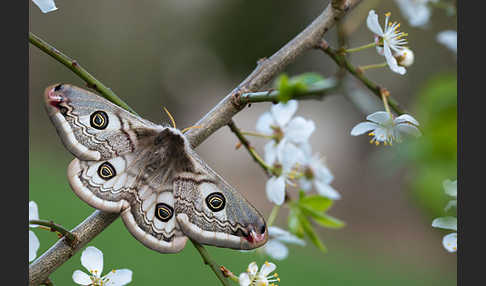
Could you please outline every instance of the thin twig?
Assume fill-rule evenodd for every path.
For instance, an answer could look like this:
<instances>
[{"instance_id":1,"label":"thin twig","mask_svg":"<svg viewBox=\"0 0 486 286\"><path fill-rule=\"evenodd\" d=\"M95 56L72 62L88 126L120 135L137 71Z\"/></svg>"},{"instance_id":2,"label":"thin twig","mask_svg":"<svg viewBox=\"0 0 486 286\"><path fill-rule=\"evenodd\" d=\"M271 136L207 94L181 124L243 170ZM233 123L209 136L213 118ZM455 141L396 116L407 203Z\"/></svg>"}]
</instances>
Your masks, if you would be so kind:
<instances>
[{"instance_id":1,"label":"thin twig","mask_svg":"<svg viewBox=\"0 0 486 286\"><path fill-rule=\"evenodd\" d=\"M241 143L247 150L250 155L257 164L259 164L266 174L269 175L271 174L271 168L268 166L266 164L256 152L254 148L253 148L248 140L241 132L240 130L235 124L233 120L232 119L228 125L228 126L233 133L234 133Z\"/></svg>"},{"instance_id":2,"label":"thin twig","mask_svg":"<svg viewBox=\"0 0 486 286\"><path fill-rule=\"evenodd\" d=\"M389 92L385 88L381 87L370 80L365 76L347 60L345 56L341 54L336 50L330 47L326 41L322 39L316 47L321 50L327 54L335 61L337 65L345 69L359 80L377 96L382 100L382 94ZM408 112L404 109L403 109L397 101L388 96L388 102L391 108L400 115Z\"/></svg>"},{"instance_id":3,"label":"thin twig","mask_svg":"<svg viewBox=\"0 0 486 286\"><path fill-rule=\"evenodd\" d=\"M192 129L186 133L187 138L194 149L208 137L224 125L228 124L233 116L244 108L245 104L241 104L237 97L244 93L257 91L272 79L289 64L302 54L316 46L324 34L343 16L353 7L363 0L333 0L317 18L304 30L267 60L261 61L257 67L242 83L223 99L196 124L202 128ZM78 242L75 248L68 245L65 238L61 239L34 261L29 267L29 285L38 285L82 247L112 223L120 214L107 213L97 210L72 231L78 238ZM41 49L61 62L61 58L55 57L52 51L43 49L41 44ZM77 69L72 70L78 74Z\"/></svg>"},{"instance_id":4,"label":"thin twig","mask_svg":"<svg viewBox=\"0 0 486 286\"><path fill-rule=\"evenodd\" d=\"M40 284L42 285L51 286L55 286L54 285L51 279L49 278L48 278L42 283Z\"/></svg>"},{"instance_id":5,"label":"thin twig","mask_svg":"<svg viewBox=\"0 0 486 286\"><path fill-rule=\"evenodd\" d=\"M194 240L190 239L194 246L196 248L203 259L204 263L210 267L220 281L224 286L228 286L231 284L229 284L227 279L223 274L221 271L221 266L217 267L215 262L210 256L206 249L200 244Z\"/></svg>"},{"instance_id":6,"label":"thin twig","mask_svg":"<svg viewBox=\"0 0 486 286\"><path fill-rule=\"evenodd\" d=\"M322 100L325 96L330 94L335 91L336 91L337 87L336 80L329 78L325 84L319 85L311 85L307 90L300 92L293 93L290 99L304 100L309 99L313 99ZM269 102L278 102L280 93L278 90L271 90L267 91L253 92L242 94L239 99L240 103L244 104L246 103Z\"/></svg>"},{"instance_id":7,"label":"thin twig","mask_svg":"<svg viewBox=\"0 0 486 286\"><path fill-rule=\"evenodd\" d=\"M40 225L48 227L52 230L50 231L55 231L59 233L70 241L70 243L75 243L76 239L76 236L62 226L53 222L54 221L38 220L30 220L29 223L30 224Z\"/></svg>"},{"instance_id":8,"label":"thin twig","mask_svg":"<svg viewBox=\"0 0 486 286\"><path fill-rule=\"evenodd\" d=\"M31 32L29 32L29 41L34 45L64 65L71 70L82 79L87 83L88 87L92 88L100 93L104 97L109 100L136 115L136 112L130 107L114 93L111 89L107 87L93 76L86 70L75 60L64 54L48 43L37 36Z\"/></svg>"}]
</instances>

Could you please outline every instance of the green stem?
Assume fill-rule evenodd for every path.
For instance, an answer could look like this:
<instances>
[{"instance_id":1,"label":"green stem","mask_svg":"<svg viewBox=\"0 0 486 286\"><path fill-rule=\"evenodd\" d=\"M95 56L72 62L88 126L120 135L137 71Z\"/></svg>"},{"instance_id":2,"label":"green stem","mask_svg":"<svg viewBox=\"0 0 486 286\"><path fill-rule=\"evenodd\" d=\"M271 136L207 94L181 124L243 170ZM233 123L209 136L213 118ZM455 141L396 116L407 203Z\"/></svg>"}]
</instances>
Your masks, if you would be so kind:
<instances>
[{"instance_id":1,"label":"green stem","mask_svg":"<svg viewBox=\"0 0 486 286\"><path fill-rule=\"evenodd\" d=\"M274 137L269 135L265 135L260 133L252 132L241 131L242 136L243 135L247 135L250 136L259 137L267 139L273 139Z\"/></svg>"},{"instance_id":2,"label":"green stem","mask_svg":"<svg viewBox=\"0 0 486 286\"><path fill-rule=\"evenodd\" d=\"M76 241L76 236L62 226L53 222L54 221L38 220L29 220L29 224L39 225L48 227L49 228L53 231L55 231L66 237L71 243L75 241Z\"/></svg>"},{"instance_id":3,"label":"green stem","mask_svg":"<svg viewBox=\"0 0 486 286\"><path fill-rule=\"evenodd\" d=\"M377 64L373 64L361 66L357 67L362 71L370 69L378 68L382 68L387 66L387 63L385 62L383 63Z\"/></svg>"},{"instance_id":4,"label":"green stem","mask_svg":"<svg viewBox=\"0 0 486 286\"><path fill-rule=\"evenodd\" d=\"M371 47L375 47L377 43L373 42L362 46L360 46L355 48L345 49L341 50L345 53L348 53L360 51Z\"/></svg>"},{"instance_id":5,"label":"green stem","mask_svg":"<svg viewBox=\"0 0 486 286\"><path fill-rule=\"evenodd\" d=\"M216 266L216 264L212 259L207 251L202 245L195 241L191 239L190 239L194 246L198 251L202 258L204 263L210 267L220 281L224 286L229 286L228 280L225 278L221 270L221 265L220 267Z\"/></svg>"},{"instance_id":6,"label":"green stem","mask_svg":"<svg viewBox=\"0 0 486 286\"><path fill-rule=\"evenodd\" d=\"M134 114L138 114L130 107L111 90L93 76L86 70L75 60L72 59L55 48L31 32L29 32L29 39L30 43L49 55L62 64L71 70L88 84L88 86L94 89L99 92L102 96L121 107L129 111Z\"/></svg>"},{"instance_id":7,"label":"green stem","mask_svg":"<svg viewBox=\"0 0 486 286\"><path fill-rule=\"evenodd\" d=\"M307 90L294 93L290 98L291 99L305 100L306 99L321 99L325 96L336 90L337 86L336 81L332 78L314 84L308 87ZM280 92L277 90L270 90L268 91L254 92L242 94L239 99L242 104L250 103L267 102L278 102L279 100Z\"/></svg>"},{"instance_id":8,"label":"green stem","mask_svg":"<svg viewBox=\"0 0 486 286\"><path fill-rule=\"evenodd\" d=\"M232 119L228 125L230 129L237 137L241 143L247 150L250 154L254 161L258 163L267 174L268 175L269 175L273 172L273 168L272 167L267 165L264 161L250 144L250 143L244 136L240 130L235 124L233 120Z\"/></svg>"},{"instance_id":9,"label":"green stem","mask_svg":"<svg viewBox=\"0 0 486 286\"><path fill-rule=\"evenodd\" d=\"M382 94L388 92L384 89L373 82L363 75L363 73L358 71L345 57L338 54L337 51L330 47L328 43L324 40L321 40L321 43L316 47L324 52L332 58L336 63L339 66L346 69L350 73L364 84L368 88L378 97L382 100ZM402 108L398 102L388 96L387 98L390 106L394 111L400 115L406 113L406 110Z\"/></svg>"},{"instance_id":10,"label":"green stem","mask_svg":"<svg viewBox=\"0 0 486 286\"><path fill-rule=\"evenodd\" d=\"M267 225L268 227L272 225L274 222L278 214L280 207L279 205L275 205L272 210L267 221Z\"/></svg>"}]
</instances>

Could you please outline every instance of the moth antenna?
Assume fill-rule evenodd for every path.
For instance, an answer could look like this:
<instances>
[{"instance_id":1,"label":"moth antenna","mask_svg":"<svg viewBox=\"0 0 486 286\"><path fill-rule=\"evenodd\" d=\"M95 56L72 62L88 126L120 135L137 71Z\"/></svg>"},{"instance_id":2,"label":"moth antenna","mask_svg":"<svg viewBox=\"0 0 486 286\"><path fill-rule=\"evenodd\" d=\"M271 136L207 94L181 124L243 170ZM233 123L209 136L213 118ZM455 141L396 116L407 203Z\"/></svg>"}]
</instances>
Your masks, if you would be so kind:
<instances>
[{"instance_id":1,"label":"moth antenna","mask_svg":"<svg viewBox=\"0 0 486 286\"><path fill-rule=\"evenodd\" d=\"M174 119L170 112L168 111L166 107L163 106L164 111L166 112L170 119L172 124L173 128L176 128L176 124Z\"/></svg>"},{"instance_id":2,"label":"moth antenna","mask_svg":"<svg viewBox=\"0 0 486 286\"><path fill-rule=\"evenodd\" d=\"M195 129L203 127L201 126L191 126L186 128L185 128L180 132L184 133L191 129L197 128Z\"/></svg>"}]
</instances>

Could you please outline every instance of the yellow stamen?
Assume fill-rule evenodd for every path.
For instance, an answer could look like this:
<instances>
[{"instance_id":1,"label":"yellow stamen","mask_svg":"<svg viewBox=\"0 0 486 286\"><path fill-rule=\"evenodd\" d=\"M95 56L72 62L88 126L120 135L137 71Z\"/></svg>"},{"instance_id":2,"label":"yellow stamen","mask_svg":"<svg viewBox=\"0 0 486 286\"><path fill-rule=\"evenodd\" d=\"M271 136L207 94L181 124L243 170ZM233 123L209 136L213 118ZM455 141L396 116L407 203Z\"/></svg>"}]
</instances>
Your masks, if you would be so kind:
<instances>
[{"instance_id":1,"label":"yellow stamen","mask_svg":"<svg viewBox=\"0 0 486 286\"><path fill-rule=\"evenodd\" d=\"M191 126L186 128L185 128L180 132L184 133L191 129L197 128L195 129L200 128L202 128L202 126Z\"/></svg>"},{"instance_id":2,"label":"yellow stamen","mask_svg":"<svg viewBox=\"0 0 486 286\"><path fill-rule=\"evenodd\" d=\"M389 12L385 13L386 18L387 17L390 17L391 16L391 12Z\"/></svg>"},{"instance_id":3,"label":"yellow stamen","mask_svg":"<svg viewBox=\"0 0 486 286\"><path fill-rule=\"evenodd\" d=\"M375 141L375 145L378 146L380 144L379 141Z\"/></svg>"},{"instance_id":4,"label":"yellow stamen","mask_svg":"<svg viewBox=\"0 0 486 286\"><path fill-rule=\"evenodd\" d=\"M163 107L164 111L166 112L170 119L172 123L173 128L176 128L175 120L174 119L170 112L165 108L167 107Z\"/></svg>"},{"instance_id":5,"label":"yellow stamen","mask_svg":"<svg viewBox=\"0 0 486 286\"><path fill-rule=\"evenodd\" d=\"M278 277L278 273L276 273L272 276L277 277Z\"/></svg>"}]
</instances>

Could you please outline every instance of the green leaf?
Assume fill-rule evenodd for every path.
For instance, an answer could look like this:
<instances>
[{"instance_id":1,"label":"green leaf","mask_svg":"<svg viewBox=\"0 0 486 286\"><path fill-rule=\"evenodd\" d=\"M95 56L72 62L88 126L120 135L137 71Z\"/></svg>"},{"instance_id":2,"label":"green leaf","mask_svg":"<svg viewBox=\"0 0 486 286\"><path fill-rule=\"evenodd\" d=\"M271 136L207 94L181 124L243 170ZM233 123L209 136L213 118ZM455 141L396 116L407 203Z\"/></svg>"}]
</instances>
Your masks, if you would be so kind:
<instances>
[{"instance_id":1,"label":"green leaf","mask_svg":"<svg viewBox=\"0 0 486 286\"><path fill-rule=\"evenodd\" d=\"M315 222L322 226L329 228L341 228L345 226L344 222L338 219L321 212L315 211L315 210L304 205L299 205L301 209L304 214L313 218Z\"/></svg>"},{"instance_id":2,"label":"green leaf","mask_svg":"<svg viewBox=\"0 0 486 286\"><path fill-rule=\"evenodd\" d=\"M323 253L327 253L327 249L315 232L311 224L307 218L301 212L298 216L299 221L304 231L310 239L313 244L320 249Z\"/></svg>"},{"instance_id":3,"label":"green leaf","mask_svg":"<svg viewBox=\"0 0 486 286\"><path fill-rule=\"evenodd\" d=\"M298 216L300 213L299 207L291 205L288 217L288 227L290 232L301 238L305 237L304 236L304 230L301 224L300 223Z\"/></svg>"},{"instance_id":4,"label":"green leaf","mask_svg":"<svg viewBox=\"0 0 486 286\"><path fill-rule=\"evenodd\" d=\"M320 211L322 212L327 210L332 206L333 202L334 201L330 199L319 195L312 195L310 196L301 197L298 203L299 205L307 207L316 211Z\"/></svg>"}]
</instances>

